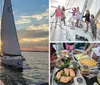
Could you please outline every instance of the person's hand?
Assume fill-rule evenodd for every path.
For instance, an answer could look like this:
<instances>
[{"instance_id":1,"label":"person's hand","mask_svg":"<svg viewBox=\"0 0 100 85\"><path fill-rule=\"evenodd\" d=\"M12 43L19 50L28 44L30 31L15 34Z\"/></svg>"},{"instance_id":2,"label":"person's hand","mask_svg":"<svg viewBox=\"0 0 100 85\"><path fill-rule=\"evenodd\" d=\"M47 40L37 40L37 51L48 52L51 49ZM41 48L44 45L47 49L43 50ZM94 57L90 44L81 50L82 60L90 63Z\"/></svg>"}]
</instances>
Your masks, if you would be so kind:
<instances>
[{"instance_id":1,"label":"person's hand","mask_svg":"<svg viewBox=\"0 0 100 85\"><path fill-rule=\"evenodd\" d=\"M82 56L87 55L87 51L84 51L82 55Z\"/></svg>"}]
</instances>

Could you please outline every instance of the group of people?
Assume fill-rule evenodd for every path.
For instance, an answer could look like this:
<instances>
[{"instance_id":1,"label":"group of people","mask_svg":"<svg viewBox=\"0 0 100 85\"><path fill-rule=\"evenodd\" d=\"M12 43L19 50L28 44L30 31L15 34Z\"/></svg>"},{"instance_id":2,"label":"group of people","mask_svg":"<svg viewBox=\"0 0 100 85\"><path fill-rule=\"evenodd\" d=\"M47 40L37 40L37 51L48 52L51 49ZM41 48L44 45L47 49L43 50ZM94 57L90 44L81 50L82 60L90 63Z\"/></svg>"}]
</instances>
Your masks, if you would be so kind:
<instances>
[{"instance_id":1,"label":"group of people","mask_svg":"<svg viewBox=\"0 0 100 85\"><path fill-rule=\"evenodd\" d=\"M82 17L85 18L86 26L86 30L85 31L87 34L88 30L88 26L90 22L91 29L92 31L92 35L94 39L96 39L97 29L96 23L98 22L94 17L94 16L92 13L91 16L89 10L86 10L86 12L85 16ZM62 6L62 10L59 4L58 7L55 7L56 9L54 13L51 17L53 17L55 15L56 16L55 29L57 25L57 22L59 22L61 29L62 27L61 23L63 20L64 25L66 25L65 21L66 17L65 15L65 11L71 9L71 8L67 9L66 10L64 6ZM74 8L72 8L72 12L68 12L71 13L72 13L72 26L74 26L74 22L76 19L75 26L79 27L78 24L80 19L80 15L81 15L79 7L76 8L75 6ZM53 5L53 7L54 7L54 6Z\"/></svg>"},{"instance_id":2,"label":"group of people","mask_svg":"<svg viewBox=\"0 0 100 85\"><path fill-rule=\"evenodd\" d=\"M64 8L66 7L62 6L62 10L59 4L58 7L51 6L57 9L55 10L54 14L50 17L53 17L55 15L56 16L56 20L55 27L56 28L57 23L59 20L60 26L62 29L61 21L63 21L64 25L66 25L65 22L66 16L65 15L65 11L70 9L72 8L66 9Z\"/></svg>"},{"instance_id":3,"label":"group of people","mask_svg":"<svg viewBox=\"0 0 100 85\"><path fill-rule=\"evenodd\" d=\"M90 14L89 10L86 10L86 13L84 17L83 15L83 19L85 16L86 28L85 32L88 32L88 27L89 23L90 23L92 34L94 39L96 39L97 30L97 26L96 25L98 21L95 19L93 14L90 15Z\"/></svg>"},{"instance_id":4,"label":"group of people","mask_svg":"<svg viewBox=\"0 0 100 85\"><path fill-rule=\"evenodd\" d=\"M74 24L73 23L75 19L76 21L75 25L78 27L78 23L80 18L80 12L79 7L75 8L75 7L71 10L73 11L68 13L72 13L72 27Z\"/></svg>"}]
</instances>

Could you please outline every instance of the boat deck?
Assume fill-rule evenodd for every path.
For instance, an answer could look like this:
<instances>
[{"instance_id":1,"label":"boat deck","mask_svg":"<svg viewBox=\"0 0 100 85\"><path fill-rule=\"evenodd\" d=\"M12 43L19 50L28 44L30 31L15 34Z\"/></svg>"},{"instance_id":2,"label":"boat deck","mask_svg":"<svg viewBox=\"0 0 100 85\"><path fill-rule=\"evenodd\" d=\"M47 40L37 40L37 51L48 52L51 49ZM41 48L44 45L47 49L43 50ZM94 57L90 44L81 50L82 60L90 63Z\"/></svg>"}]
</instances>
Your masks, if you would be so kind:
<instances>
[{"instance_id":1,"label":"boat deck","mask_svg":"<svg viewBox=\"0 0 100 85\"><path fill-rule=\"evenodd\" d=\"M17 73L16 75L16 71L15 72L6 68L5 68L1 66L0 67L0 81L2 84L3 85L3 84L6 85L27 85L25 82L25 80L22 76L21 74L20 76L21 72L18 72ZM18 73L19 73L19 75L17 75ZM0 83L0 85L1 85L1 84Z\"/></svg>"},{"instance_id":2,"label":"boat deck","mask_svg":"<svg viewBox=\"0 0 100 85\"><path fill-rule=\"evenodd\" d=\"M81 28L73 26L75 27L73 27L70 25L65 25L67 26L62 25L62 29L59 25L58 23L55 29L55 25L53 24L51 28L52 28L50 32L50 40L53 41L94 41L93 39L92 38L91 28L89 26L89 30L86 34L84 30L86 29L84 28L86 27ZM98 41L100 40L99 33L97 35L97 39L95 41ZM77 35L80 37L86 38L82 40L83 39L76 38ZM99 28L98 30L100 30Z\"/></svg>"}]
</instances>

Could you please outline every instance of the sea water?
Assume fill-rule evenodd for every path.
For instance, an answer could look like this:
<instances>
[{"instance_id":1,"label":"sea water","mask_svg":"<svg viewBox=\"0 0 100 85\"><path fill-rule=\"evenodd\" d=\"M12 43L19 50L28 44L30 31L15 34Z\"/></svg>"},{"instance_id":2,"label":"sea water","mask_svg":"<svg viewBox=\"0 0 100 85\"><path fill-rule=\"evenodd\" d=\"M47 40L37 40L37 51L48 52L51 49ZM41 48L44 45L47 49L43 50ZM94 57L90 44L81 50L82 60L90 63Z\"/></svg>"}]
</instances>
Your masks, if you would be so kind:
<instances>
[{"instance_id":1,"label":"sea water","mask_svg":"<svg viewBox=\"0 0 100 85\"><path fill-rule=\"evenodd\" d=\"M49 78L48 69L49 69L48 62L49 61L48 58L48 52L22 52L22 56L23 55L25 59L24 63L25 67L21 73L21 71L13 70L10 69L6 67L0 68L0 80L2 80L5 85L48 85L44 83L48 83Z\"/></svg>"}]
</instances>

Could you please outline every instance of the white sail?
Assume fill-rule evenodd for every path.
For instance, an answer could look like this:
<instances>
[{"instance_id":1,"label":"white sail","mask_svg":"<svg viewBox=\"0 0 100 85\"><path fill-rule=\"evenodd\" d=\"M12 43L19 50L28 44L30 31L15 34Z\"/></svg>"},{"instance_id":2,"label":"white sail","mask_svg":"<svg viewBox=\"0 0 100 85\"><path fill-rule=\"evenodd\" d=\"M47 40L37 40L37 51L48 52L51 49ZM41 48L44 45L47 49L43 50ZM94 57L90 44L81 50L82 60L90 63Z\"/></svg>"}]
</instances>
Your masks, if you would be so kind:
<instances>
[{"instance_id":1,"label":"white sail","mask_svg":"<svg viewBox=\"0 0 100 85\"><path fill-rule=\"evenodd\" d=\"M87 8L85 8L89 10L93 2L93 0L88 0Z\"/></svg>"},{"instance_id":2,"label":"white sail","mask_svg":"<svg viewBox=\"0 0 100 85\"><path fill-rule=\"evenodd\" d=\"M11 2L11 0L4 0L4 4L2 17L1 26L1 36L2 48L1 46L2 50L2 53L5 55L17 55L15 56L20 55L21 55L20 47L18 41L16 30L14 19L12 7Z\"/></svg>"}]
</instances>

